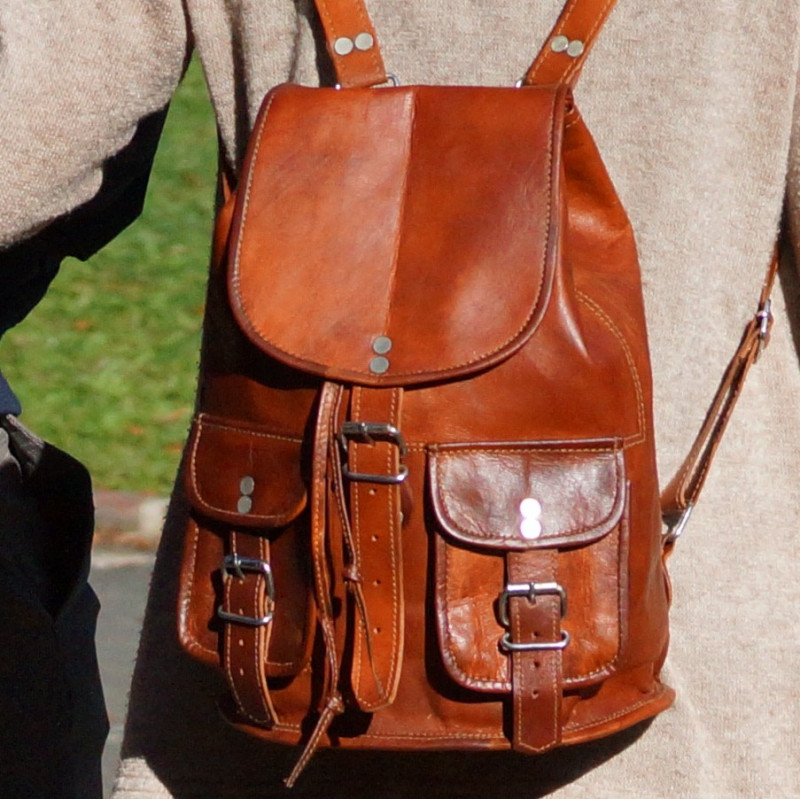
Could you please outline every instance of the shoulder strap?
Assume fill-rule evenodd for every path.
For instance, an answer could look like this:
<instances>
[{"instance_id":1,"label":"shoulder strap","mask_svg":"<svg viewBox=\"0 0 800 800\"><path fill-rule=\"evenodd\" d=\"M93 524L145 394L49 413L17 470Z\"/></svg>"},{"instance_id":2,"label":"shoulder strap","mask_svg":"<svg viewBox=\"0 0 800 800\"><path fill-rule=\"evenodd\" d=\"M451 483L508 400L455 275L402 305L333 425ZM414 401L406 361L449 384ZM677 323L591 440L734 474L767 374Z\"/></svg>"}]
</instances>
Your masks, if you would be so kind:
<instances>
[{"instance_id":1,"label":"shoulder strap","mask_svg":"<svg viewBox=\"0 0 800 800\"><path fill-rule=\"evenodd\" d=\"M332 61L339 85L343 87L369 86L386 82L387 78L373 25L369 17L363 0L314 0L325 33L327 49ZM567 0L547 41L523 79L524 85L565 83L574 86L596 36L617 0Z\"/></svg>"},{"instance_id":2,"label":"shoulder strap","mask_svg":"<svg viewBox=\"0 0 800 800\"><path fill-rule=\"evenodd\" d=\"M547 40L522 81L524 85L545 85L561 83L574 87L596 37L609 14L615 6L616 0L567 0Z\"/></svg>"},{"instance_id":3,"label":"shoulder strap","mask_svg":"<svg viewBox=\"0 0 800 800\"><path fill-rule=\"evenodd\" d=\"M666 551L670 552L675 541L682 533L701 492L711 464L739 397L749 370L768 343L773 320L770 297L779 266L779 249L776 245L762 288L756 313L746 325L738 347L728 365L689 454L661 496L662 515L668 529L664 541Z\"/></svg>"},{"instance_id":4,"label":"shoulder strap","mask_svg":"<svg viewBox=\"0 0 800 800\"><path fill-rule=\"evenodd\" d=\"M314 0L325 35L327 48L335 70L338 85L345 88L375 85L386 82L387 78L374 28L368 14L363 0Z\"/></svg>"}]
</instances>

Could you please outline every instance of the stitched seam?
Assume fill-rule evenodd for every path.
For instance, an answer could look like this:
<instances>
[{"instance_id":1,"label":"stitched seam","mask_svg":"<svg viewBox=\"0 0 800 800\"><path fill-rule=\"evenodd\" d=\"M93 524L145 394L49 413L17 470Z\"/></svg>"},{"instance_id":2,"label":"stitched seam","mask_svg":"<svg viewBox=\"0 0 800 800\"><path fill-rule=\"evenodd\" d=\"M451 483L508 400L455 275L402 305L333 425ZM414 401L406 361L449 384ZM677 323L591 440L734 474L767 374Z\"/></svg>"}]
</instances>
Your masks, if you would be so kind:
<instances>
[{"instance_id":1,"label":"stitched seam","mask_svg":"<svg viewBox=\"0 0 800 800\"><path fill-rule=\"evenodd\" d=\"M618 570L615 576L617 587L617 616L618 622L617 651L606 663L595 669L587 673L571 676L564 681L567 686L576 682L602 676L606 674L615 667L618 661L621 648L622 634L622 616L621 612L622 592L622 586L619 577L619 570L623 566L620 560L622 545L622 520L609 535L612 536L617 532L617 558Z\"/></svg>"},{"instance_id":2,"label":"stitched seam","mask_svg":"<svg viewBox=\"0 0 800 800\"><path fill-rule=\"evenodd\" d=\"M241 253L251 197L252 186L256 169L251 166L248 172L242 207L241 221L236 232L237 237L236 248L234 256L234 265L232 281L236 296L240 302L243 309L249 316L250 308L242 295L240 288L241 281L240 270ZM254 165L257 160L267 119L276 95L273 93L264 109L250 164Z\"/></svg>"},{"instance_id":3,"label":"stitched seam","mask_svg":"<svg viewBox=\"0 0 800 800\"><path fill-rule=\"evenodd\" d=\"M556 102L558 95L554 93L551 110L551 134L548 141L547 160L547 180L544 193L549 199L544 227L547 232L545 236L545 245L542 249L542 266L538 291L533 300L531 312L518 329L504 342L493 349L474 358L433 372L423 369L400 372L394 372L391 378L395 380L420 375L441 375L486 362L508 347L523 335L534 319L545 311L539 308L547 272L548 255L551 253L553 236L551 222L553 210L554 161L553 140L557 123ZM239 292L238 269L241 237L238 238L235 264L234 284L247 318L245 327L265 344L278 350L283 354L318 369L327 367L321 364L271 341L262 328L256 328L250 318L250 309L245 303ZM367 372L348 369L348 373L374 380L375 376ZM245 203L249 202L249 191L253 171L251 169L246 190ZM551 279L555 266L555 257L550 272ZM245 217L243 212L241 227L245 225Z\"/></svg>"},{"instance_id":4,"label":"stitched seam","mask_svg":"<svg viewBox=\"0 0 800 800\"><path fill-rule=\"evenodd\" d=\"M573 75L577 81L577 74L582 68L593 46L595 35L604 22L615 0L608 0L592 26L584 41L584 50L579 57L575 59L572 65L567 71L565 78L567 82L572 83Z\"/></svg>"},{"instance_id":5,"label":"stitched seam","mask_svg":"<svg viewBox=\"0 0 800 800\"><path fill-rule=\"evenodd\" d=\"M445 605L441 627L445 641L441 643L444 651L442 655L452 674L471 688L479 688L506 691L511 688L510 681L503 682L489 676L477 676L462 669L458 663L456 652L453 648L451 630L449 622L449 610L452 605L452 600L449 562L450 554L450 547L441 535L439 534L441 552L443 553L442 576L444 583Z\"/></svg>"},{"instance_id":6,"label":"stitched seam","mask_svg":"<svg viewBox=\"0 0 800 800\"><path fill-rule=\"evenodd\" d=\"M197 421L198 425L222 430L226 430L243 434L249 436L260 438L266 438L300 444L304 441L302 437L275 433L258 431L244 425L240 426L216 422L207 414L203 413L198 416Z\"/></svg>"},{"instance_id":7,"label":"stitched seam","mask_svg":"<svg viewBox=\"0 0 800 800\"><path fill-rule=\"evenodd\" d=\"M205 424L201 415L196 422L197 433L192 444L190 459L190 472L195 493L201 507L206 511L220 512L226 515L234 515L238 512L216 506L205 499L205 494L201 489L201 484L198 473L197 460L203 429ZM244 435L290 442L299 444L302 440L263 433L254 432L229 426L212 423L208 423L208 427L220 430L226 430L236 433L244 433ZM272 523L276 525L284 524L292 519L292 514L274 514L251 515L251 519L255 519L263 523Z\"/></svg>"},{"instance_id":8,"label":"stitched seam","mask_svg":"<svg viewBox=\"0 0 800 800\"><path fill-rule=\"evenodd\" d=\"M199 527L195 521L190 517L189 522L190 528L194 531L188 582L186 587L185 596L189 604L193 604L194 590L196 585L195 581L197 566L197 554L199 542ZM195 636L192 636L192 650L207 653L213 656L218 656L217 651L204 646Z\"/></svg>"},{"instance_id":9,"label":"stitched seam","mask_svg":"<svg viewBox=\"0 0 800 800\"><path fill-rule=\"evenodd\" d=\"M232 625L228 622L225 626L224 643L225 643L226 663L226 670L229 686L235 699L238 710L242 715L259 725L268 724L270 721L269 716L263 719L253 716L245 707L238 689L238 685L233 673L231 657L231 639L233 635ZM225 588L225 597L228 608L232 608L230 594L230 582ZM236 549L236 531L231 531L231 543L234 553Z\"/></svg>"},{"instance_id":10,"label":"stitched seam","mask_svg":"<svg viewBox=\"0 0 800 800\"><path fill-rule=\"evenodd\" d=\"M363 654L363 637L369 636L366 619L362 619L360 615L355 615L357 629L363 630L363 636L354 636L353 659L353 673L354 681L353 692L359 702L364 703L361 691L361 682ZM351 486L352 498L351 509L354 544L358 551L358 563L362 563L361 519L360 514L361 505L359 497L360 493L360 486L358 481L352 481ZM360 387L354 387L352 391L351 408L351 418L357 421L362 419L361 410L361 403L362 391ZM348 468L353 472L359 472L358 457L359 447L348 448Z\"/></svg>"},{"instance_id":11,"label":"stitched seam","mask_svg":"<svg viewBox=\"0 0 800 800\"><path fill-rule=\"evenodd\" d=\"M399 531L396 525L395 505L400 491L399 485L387 487L389 518L390 553L392 573L392 644L388 686L386 691L389 696L395 681L399 651L399 640L402 634L401 628L403 624L401 603L402 599L401 595L402 577L398 562L400 552ZM393 423L399 427L399 410L400 390L394 389L391 394L390 417ZM387 468L389 472L393 471L395 455L399 465L399 455L396 447L391 447L387 455Z\"/></svg>"},{"instance_id":12,"label":"stitched seam","mask_svg":"<svg viewBox=\"0 0 800 800\"><path fill-rule=\"evenodd\" d=\"M576 294L579 301L585 305L599 317L610 331L619 341L623 349L634 385L637 399L637 422L639 430L637 439L628 441L632 444L646 441L645 426L644 394L631 350L625 338L613 321L601 307L581 291L577 291Z\"/></svg>"},{"instance_id":13,"label":"stitched seam","mask_svg":"<svg viewBox=\"0 0 800 800\"><path fill-rule=\"evenodd\" d=\"M316 4L321 17L323 17L323 25L325 29L326 37L330 45L328 49L338 79L340 83L344 83L349 82L349 71L347 63L344 58L335 53L333 44L338 37L333 18L329 12L326 0L317 0Z\"/></svg>"},{"instance_id":14,"label":"stitched seam","mask_svg":"<svg viewBox=\"0 0 800 800\"><path fill-rule=\"evenodd\" d=\"M535 62L533 70L530 73L529 81L532 83L544 64L550 59L552 51L548 49L549 42L557 35L562 34L567 23L577 7L577 0L574 0L557 20L555 25L548 36L540 53L541 58L537 57L538 65Z\"/></svg>"},{"instance_id":15,"label":"stitched seam","mask_svg":"<svg viewBox=\"0 0 800 800\"><path fill-rule=\"evenodd\" d=\"M612 501L612 507L605 517L597 522L575 529L570 528L553 533L542 535L541 542L569 534L576 535L601 527L611 519L616 511L616 507L619 496L620 479L622 471L618 458L614 459L616 493ZM451 509L448 505L448 498L443 492L438 494L447 522L460 531L474 538L487 540L496 538L491 533L464 527L454 519ZM458 458L456 454L448 454L442 453L440 458L436 458L437 482L442 484L444 461L448 458ZM469 451L493 454L507 454L508 450L482 450L477 448ZM546 452L592 452L594 451L568 450L550 450ZM541 452L532 447L525 452ZM613 454L620 452L616 449L606 451ZM601 449L596 452L605 452Z\"/></svg>"},{"instance_id":16,"label":"stitched seam","mask_svg":"<svg viewBox=\"0 0 800 800\"><path fill-rule=\"evenodd\" d=\"M376 32L363 3L357 0L356 4L359 18L364 30L370 33L373 37L373 45L366 55L372 63L373 70L377 73L381 74L385 73L385 69L382 60L379 56L379 47Z\"/></svg>"},{"instance_id":17,"label":"stitched seam","mask_svg":"<svg viewBox=\"0 0 800 800\"><path fill-rule=\"evenodd\" d=\"M639 701L614 713L591 721L581 725L571 724L564 725L564 731L581 731L595 726L624 716L638 709L651 703L656 699L664 694L663 688L653 697Z\"/></svg>"}]
</instances>

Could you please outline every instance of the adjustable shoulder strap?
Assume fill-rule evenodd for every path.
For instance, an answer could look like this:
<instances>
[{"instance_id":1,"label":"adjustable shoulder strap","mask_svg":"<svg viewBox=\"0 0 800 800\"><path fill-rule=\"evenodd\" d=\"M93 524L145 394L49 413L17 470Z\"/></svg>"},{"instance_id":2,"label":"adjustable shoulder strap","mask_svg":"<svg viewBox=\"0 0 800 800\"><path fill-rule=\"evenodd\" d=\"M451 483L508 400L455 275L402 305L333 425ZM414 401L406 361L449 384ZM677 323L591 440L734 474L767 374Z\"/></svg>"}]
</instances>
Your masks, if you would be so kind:
<instances>
[{"instance_id":1,"label":"adjustable shoulder strap","mask_svg":"<svg viewBox=\"0 0 800 800\"><path fill-rule=\"evenodd\" d=\"M567 0L562 11L542 49L523 79L523 85L544 85L565 83L572 87L576 83L585 61L597 35L606 19L615 5L616 0Z\"/></svg>"},{"instance_id":2,"label":"adjustable shoulder strap","mask_svg":"<svg viewBox=\"0 0 800 800\"><path fill-rule=\"evenodd\" d=\"M667 552L670 552L675 541L681 534L698 499L712 462L742 389L749 370L768 343L773 320L770 297L779 266L779 249L776 245L762 288L756 313L746 326L738 347L728 365L692 447L680 468L661 496L662 514L668 529L664 541Z\"/></svg>"},{"instance_id":3,"label":"adjustable shoulder strap","mask_svg":"<svg viewBox=\"0 0 800 800\"><path fill-rule=\"evenodd\" d=\"M327 49L332 61L337 78L337 83L342 87L370 86L386 82L387 78L373 25L369 17L363 0L315 0L318 13L325 33Z\"/></svg>"}]
</instances>

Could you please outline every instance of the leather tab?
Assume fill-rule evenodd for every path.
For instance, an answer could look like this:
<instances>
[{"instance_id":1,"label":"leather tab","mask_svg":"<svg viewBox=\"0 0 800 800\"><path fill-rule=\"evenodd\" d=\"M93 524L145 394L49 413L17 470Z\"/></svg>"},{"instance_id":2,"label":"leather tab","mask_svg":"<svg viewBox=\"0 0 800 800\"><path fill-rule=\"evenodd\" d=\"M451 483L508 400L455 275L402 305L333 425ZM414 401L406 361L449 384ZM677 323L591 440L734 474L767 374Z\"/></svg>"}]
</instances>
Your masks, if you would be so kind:
<instances>
[{"instance_id":1,"label":"leather tab","mask_svg":"<svg viewBox=\"0 0 800 800\"><path fill-rule=\"evenodd\" d=\"M350 503L354 548L353 579L359 581L363 600L362 613L356 615L352 672L352 689L361 709L371 713L394 702L400 677L404 640L403 569L399 483L381 483L380 479L401 474L401 453L397 442L386 440L360 441L350 438L347 451L347 472L364 476L350 481ZM351 420L355 422L385 423L398 428L401 410L402 390L371 390L357 387L352 390Z\"/></svg>"},{"instance_id":2,"label":"leather tab","mask_svg":"<svg viewBox=\"0 0 800 800\"><path fill-rule=\"evenodd\" d=\"M595 39L606 19L616 4L616 0L567 0L557 21L540 52L523 79L523 85L548 85L562 83L574 87Z\"/></svg>"},{"instance_id":3,"label":"leather tab","mask_svg":"<svg viewBox=\"0 0 800 800\"><path fill-rule=\"evenodd\" d=\"M332 61L337 78L338 85L343 88L372 86L387 82L387 78L375 31L362 0L316 0L317 11L325 33L327 50Z\"/></svg>"},{"instance_id":4,"label":"leather tab","mask_svg":"<svg viewBox=\"0 0 800 800\"><path fill-rule=\"evenodd\" d=\"M265 577L260 573L247 571L240 576L230 573L224 579L222 612L242 617L242 622L225 621L223 625L223 666L238 712L251 721L261 726L270 727L279 721L268 687L265 669L270 636L273 628L271 622L255 625L243 621L260 619L271 613L271 601L267 594ZM231 555L241 558L251 558L269 565L269 544L266 538L233 532L231 536Z\"/></svg>"},{"instance_id":5,"label":"leather tab","mask_svg":"<svg viewBox=\"0 0 800 800\"><path fill-rule=\"evenodd\" d=\"M511 651L513 719L512 745L515 750L538 753L547 751L561 742L562 649L532 649ZM557 595L543 594L531 600L522 596L509 600L510 640L516 645L557 643L561 641L561 600ZM555 583L557 556L553 551L532 551L524 553L509 553L507 563L509 584L539 583Z\"/></svg>"}]
</instances>

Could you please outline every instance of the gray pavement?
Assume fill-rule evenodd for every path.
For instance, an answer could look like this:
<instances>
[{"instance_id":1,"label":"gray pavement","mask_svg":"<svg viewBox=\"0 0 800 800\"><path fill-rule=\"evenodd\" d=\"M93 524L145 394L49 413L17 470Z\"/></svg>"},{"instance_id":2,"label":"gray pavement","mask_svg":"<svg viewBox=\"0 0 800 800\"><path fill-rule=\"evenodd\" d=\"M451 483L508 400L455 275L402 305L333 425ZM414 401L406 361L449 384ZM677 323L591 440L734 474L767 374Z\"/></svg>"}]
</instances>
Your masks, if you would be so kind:
<instances>
[{"instance_id":1,"label":"gray pavement","mask_svg":"<svg viewBox=\"0 0 800 800\"><path fill-rule=\"evenodd\" d=\"M166 506L166 500L140 495L101 491L95 491L97 529L92 558L91 583L101 602L101 609L97 631L97 646L100 669L111 727L103 758L104 797L109 797L118 763L130 681L157 543Z\"/></svg>"}]
</instances>

